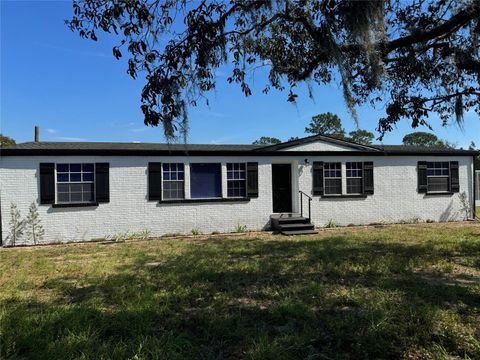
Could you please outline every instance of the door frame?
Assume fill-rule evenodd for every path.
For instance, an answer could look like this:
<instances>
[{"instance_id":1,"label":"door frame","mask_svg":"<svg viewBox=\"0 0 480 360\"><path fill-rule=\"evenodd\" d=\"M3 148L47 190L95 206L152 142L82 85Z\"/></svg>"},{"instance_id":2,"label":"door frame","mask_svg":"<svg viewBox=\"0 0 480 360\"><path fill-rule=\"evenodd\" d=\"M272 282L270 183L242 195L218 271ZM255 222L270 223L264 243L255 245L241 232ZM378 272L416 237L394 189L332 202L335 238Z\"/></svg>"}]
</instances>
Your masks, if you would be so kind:
<instances>
[{"instance_id":1,"label":"door frame","mask_svg":"<svg viewBox=\"0 0 480 360\"><path fill-rule=\"evenodd\" d=\"M299 188L299 178L298 161L296 160L286 161L282 159L277 160L273 160L271 164L271 194L272 203L271 205L272 213L274 213L273 210L273 165L278 164L290 165L291 169L290 174L291 172L291 196L292 202L291 200L292 213L298 213L298 196L297 196Z\"/></svg>"}]
</instances>

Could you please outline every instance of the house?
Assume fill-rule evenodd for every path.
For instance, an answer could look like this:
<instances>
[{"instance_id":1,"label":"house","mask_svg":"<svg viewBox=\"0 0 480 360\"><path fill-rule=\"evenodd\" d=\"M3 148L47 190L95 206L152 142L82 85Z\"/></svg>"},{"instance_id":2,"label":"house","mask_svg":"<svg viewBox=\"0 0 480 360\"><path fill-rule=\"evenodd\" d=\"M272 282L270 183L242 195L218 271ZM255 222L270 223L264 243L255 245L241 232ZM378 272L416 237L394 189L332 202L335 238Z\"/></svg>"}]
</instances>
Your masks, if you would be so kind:
<instances>
[{"instance_id":1,"label":"house","mask_svg":"<svg viewBox=\"0 0 480 360\"><path fill-rule=\"evenodd\" d=\"M153 236L171 233L190 233L193 228L207 234L214 231L231 232L238 225L253 229L268 229L273 226L286 233L311 232L313 225L320 227L330 222L340 225L396 222L415 219L423 221L449 221L466 219L465 204L458 194L466 193L470 215L474 205L474 157L478 152L463 150L422 148L409 146L363 145L319 135L269 146L247 145L186 145L182 144L29 142L1 149L0 159L1 237L3 245L10 245L10 206L15 203L24 218L31 203L36 203L45 233L41 243L90 240L124 232L150 231ZM15 244L27 244L32 241L25 236Z\"/></svg>"}]
</instances>

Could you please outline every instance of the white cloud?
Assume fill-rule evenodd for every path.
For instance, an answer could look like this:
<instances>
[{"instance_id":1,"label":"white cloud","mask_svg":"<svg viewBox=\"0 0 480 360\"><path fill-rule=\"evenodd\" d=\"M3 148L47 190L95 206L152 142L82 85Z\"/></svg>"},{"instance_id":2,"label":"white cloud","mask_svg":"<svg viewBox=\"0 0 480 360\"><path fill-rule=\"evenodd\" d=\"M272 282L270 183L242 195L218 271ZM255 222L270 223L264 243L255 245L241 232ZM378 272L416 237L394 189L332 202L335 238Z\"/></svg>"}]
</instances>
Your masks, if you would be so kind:
<instances>
[{"instance_id":1,"label":"white cloud","mask_svg":"<svg viewBox=\"0 0 480 360\"><path fill-rule=\"evenodd\" d=\"M78 141L79 142L83 141L87 141L87 140L83 138L71 137L65 137L61 136L59 137L55 137L56 140L67 141L74 142Z\"/></svg>"},{"instance_id":2,"label":"white cloud","mask_svg":"<svg viewBox=\"0 0 480 360\"><path fill-rule=\"evenodd\" d=\"M61 130L53 129L49 128L51 129L46 129L47 133L54 134L61 132L59 131Z\"/></svg>"}]
</instances>

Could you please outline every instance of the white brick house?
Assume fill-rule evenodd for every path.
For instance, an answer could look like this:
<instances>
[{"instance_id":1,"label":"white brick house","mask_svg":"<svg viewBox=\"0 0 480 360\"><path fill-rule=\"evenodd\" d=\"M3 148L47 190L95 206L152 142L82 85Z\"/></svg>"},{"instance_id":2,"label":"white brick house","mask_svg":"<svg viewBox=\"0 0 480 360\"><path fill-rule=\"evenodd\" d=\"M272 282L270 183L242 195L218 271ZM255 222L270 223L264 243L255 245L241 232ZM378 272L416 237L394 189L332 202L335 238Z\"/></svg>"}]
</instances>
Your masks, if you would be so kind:
<instances>
[{"instance_id":1,"label":"white brick house","mask_svg":"<svg viewBox=\"0 0 480 360\"><path fill-rule=\"evenodd\" d=\"M10 245L10 206L15 203L24 218L32 201L36 203L45 232L41 243L92 240L126 231L133 232L149 230L153 236L171 233L188 233L195 228L204 233L233 231L237 224L252 229L269 229L272 214L303 214L303 221L285 221L282 230L310 230L310 221L319 228L332 221L339 225L395 222L413 219L439 221L463 220L466 216L458 194L465 192L473 209L474 201L474 152L465 150L444 150L398 146L366 146L321 136L311 137L266 147L251 145L184 145L117 143L67 143L33 142L2 148L0 158L1 238L3 246ZM25 234L15 245L32 243Z\"/></svg>"}]
</instances>

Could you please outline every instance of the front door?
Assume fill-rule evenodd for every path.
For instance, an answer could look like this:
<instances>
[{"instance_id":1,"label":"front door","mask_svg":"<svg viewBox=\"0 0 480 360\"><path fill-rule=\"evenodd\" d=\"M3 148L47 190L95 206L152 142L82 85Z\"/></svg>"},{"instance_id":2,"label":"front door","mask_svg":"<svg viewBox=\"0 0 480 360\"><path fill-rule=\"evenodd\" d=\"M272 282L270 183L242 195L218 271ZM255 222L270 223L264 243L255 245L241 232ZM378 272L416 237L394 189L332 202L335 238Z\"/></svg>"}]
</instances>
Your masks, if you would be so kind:
<instances>
[{"instance_id":1,"label":"front door","mask_svg":"<svg viewBox=\"0 0 480 360\"><path fill-rule=\"evenodd\" d=\"M273 202L273 212L276 213L288 212L292 212L292 191L291 168L291 164L272 164L272 180Z\"/></svg>"}]
</instances>

